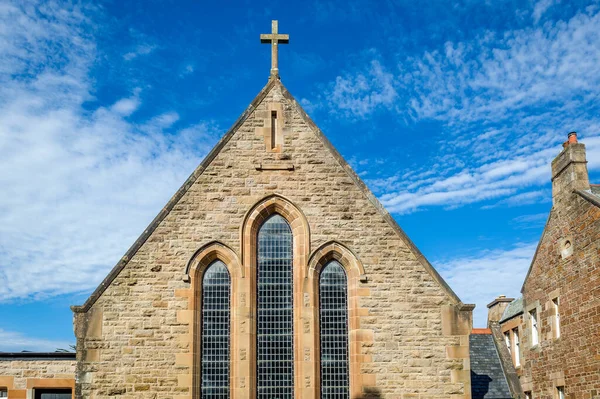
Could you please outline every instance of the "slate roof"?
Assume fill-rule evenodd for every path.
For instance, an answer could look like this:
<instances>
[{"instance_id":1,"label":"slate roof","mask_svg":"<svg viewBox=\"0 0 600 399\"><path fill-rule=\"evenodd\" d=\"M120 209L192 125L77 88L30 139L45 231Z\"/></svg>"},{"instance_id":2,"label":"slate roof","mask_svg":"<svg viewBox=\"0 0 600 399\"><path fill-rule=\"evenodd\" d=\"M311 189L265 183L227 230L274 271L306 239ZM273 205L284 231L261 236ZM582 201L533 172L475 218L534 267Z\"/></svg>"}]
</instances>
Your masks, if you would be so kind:
<instances>
[{"instance_id":1,"label":"slate roof","mask_svg":"<svg viewBox=\"0 0 600 399\"><path fill-rule=\"evenodd\" d=\"M581 197L585 199L589 202L596 206L600 207L600 185L596 184L591 184L589 190L580 190L576 191Z\"/></svg>"},{"instance_id":2,"label":"slate roof","mask_svg":"<svg viewBox=\"0 0 600 399\"><path fill-rule=\"evenodd\" d=\"M524 298L520 297L511 302L504 311L500 321L500 323L502 323L518 315L523 313L523 299Z\"/></svg>"},{"instance_id":3,"label":"slate roof","mask_svg":"<svg viewBox=\"0 0 600 399\"><path fill-rule=\"evenodd\" d=\"M76 360L76 352L27 352L0 352L0 361L5 360Z\"/></svg>"},{"instance_id":4,"label":"slate roof","mask_svg":"<svg viewBox=\"0 0 600 399\"><path fill-rule=\"evenodd\" d=\"M470 348L471 376L471 381L472 399L513 399L510 391L492 335L491 333L488 334L471 334L469 338Z\"/></svg>"}]
</instances>

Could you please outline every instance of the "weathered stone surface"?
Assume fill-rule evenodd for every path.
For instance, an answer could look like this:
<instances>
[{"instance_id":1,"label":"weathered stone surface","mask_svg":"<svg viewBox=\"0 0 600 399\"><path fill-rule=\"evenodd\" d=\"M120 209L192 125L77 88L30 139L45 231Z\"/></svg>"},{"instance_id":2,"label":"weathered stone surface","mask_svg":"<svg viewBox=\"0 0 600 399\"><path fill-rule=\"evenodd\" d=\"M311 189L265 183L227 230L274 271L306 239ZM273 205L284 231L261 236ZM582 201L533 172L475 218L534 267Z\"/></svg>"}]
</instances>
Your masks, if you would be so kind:
<instances>
[{"instance_id":1,"label":"weathered stone surface","mask_svg":"<svg viewBox=\"0 0 600 399\"><path fill-rule=\"evenodd\" d=\"M598 351L600 336L600 209L572 192L569 201L562 201L560 205L553 208L530 273L524 285L524 311L522 347L523 351L522 382L524 390L539 393L539 398L554 398L556 386L565 386L569 397L574 399L587 398L591 391L600 392L600 358ZM533 307L538 307L539 345L532 349L528 312ZM560 337L556 339L555 314L552 300L557 297L560 301ZM565 237L570 237L570 242L574 249L572 255L563 258L561 251Z\"/></svg>"},{"instance_id":2,"label":"weathered stone surface","mask_svg":"<svg viewBox=\"0 0 600 399\"><path fill-rule=\"evenodd\" d=\"M557 387L564 387L566 397L574 399L596 398L600 391L600 358L598 347L600 340L600 207L587 200L576 190L589 190L589 196L594 197L590 188L586 163L585 146L570 135L569 142L552 163L553 191L553 206L528 274L523 286L523 303L522 310L501 323L501 332L510 332L513 349L513 363L515 358L514 332L518 331L520 340L520 364L517 369L523 391L531 393L533 398L554 399L558 397ZM533 346L530 313L533 309L537 312L539 344ZM559 300L559 329L553 300Z\"/></svg>"},{"instance_id":3,"label":"weathered stone surface","mask_svg":"<svg viewBox=\"0 0 600 399\"><path fill-rule=\"evenodd\" d=\"M0 388L7 388L8 392L8 398L17 398L21 397L25 398L29 390L36 388L48 387L57 388L69 388L73 389L75 384L75 378L76 360L37 359L0 359Z\"/></svg>"},{"instance_id":4,"label":"weathered stone surface","mask_svg":"<svg viewBox=\"0 0 600 399\"><path fill-rule=\"evenodd\" d=\"M256 203L276 193L299 209L308 226L298 219L291 223L295 238L295 254L309 254L296 264L304 270L316 249L332 240L342 243L364 268L364 276L354 275L349 301L355 315L350 321L351 342L356 342L351 381L353 392L377 393L386 398L470 398L468 350L468 337L471 327L471 307L464 308L436 274L424 266L425 262L410 243L395 230L367 193L358 186L347 169L332 153L279 84L275 84L204 171L188 189L87 312L75 314L79 361L77 375L81 398L107 399L118 392L121 398L147 398L176 399L191 398L194 381L194 324L197 317L194 279L181 278L196 253L210 243L217 242L228 249L233 286L232 299L234 331L232 357L232 398L250 398L254 380L252 355L253 303L250 281L253 271L246 258L252 241L240 233L246 216ZM296 388L303 398L318 397L318 356L310 337L318 331L313 326L315 299L302 280L295 279L295 290L309 295L295 295L300 311L310 323L298 321L295 328L308 343L305 350L296 350L301 379L296 379ZM282 144L272 151L265 144L265 118L272 109L281 109Z\"/></svg>"}]
</instances>

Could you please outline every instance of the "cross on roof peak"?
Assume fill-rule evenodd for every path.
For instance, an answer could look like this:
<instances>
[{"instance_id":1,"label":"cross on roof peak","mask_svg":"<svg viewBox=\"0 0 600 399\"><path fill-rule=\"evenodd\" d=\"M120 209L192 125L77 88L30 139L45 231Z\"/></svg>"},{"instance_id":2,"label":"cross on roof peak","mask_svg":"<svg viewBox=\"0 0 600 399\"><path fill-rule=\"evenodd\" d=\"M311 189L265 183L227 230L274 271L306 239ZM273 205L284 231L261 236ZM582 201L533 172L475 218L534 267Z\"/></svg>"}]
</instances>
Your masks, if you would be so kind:
<instances>
[{"instance_id":1,"label":"cross on roof peak","mask_svg":"<svg viewBox=\"0 0 600 399\"><path fill-rule=\"evenodd\" d=\"M279 78L278 59L278 44L289 44L289 34L278 34L278 20L272 20L272 34L260 34L261 43L270 43L271 45L272 59L271 72L271 77Z\"/></svg>"}]
</instances>

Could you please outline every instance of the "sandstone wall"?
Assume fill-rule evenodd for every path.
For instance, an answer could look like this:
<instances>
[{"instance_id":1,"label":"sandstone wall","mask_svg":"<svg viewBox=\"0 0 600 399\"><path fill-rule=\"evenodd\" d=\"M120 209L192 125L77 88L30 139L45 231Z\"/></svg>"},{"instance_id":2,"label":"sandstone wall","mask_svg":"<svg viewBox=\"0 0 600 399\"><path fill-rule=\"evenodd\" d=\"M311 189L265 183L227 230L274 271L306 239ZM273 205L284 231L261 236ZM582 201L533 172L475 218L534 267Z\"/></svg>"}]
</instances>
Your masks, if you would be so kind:
<instances>
[{"instance_id":1,"label":"sandstone wall","mask_svg":"<svg viewBox=\"0 0 600 399\"><path fill-rule=\"evenodd\" d=\"M559 202L553 209L530 273L524 285L524 311L522 347L523 351L522 383L524 391L531 391L536 399L556 399L556 386L564 386L568 399L587 399L600 397L600 352L598 348L600 341L600 210L574 193L567 200ZM532 348L530 321L527 313L533 309L537 309L540 334L540 344ZM560 337L556 338L555 315L552 300L557 297L560 302Z\"/></svg>"},{"instance_id":2,"label":"sandstone wall","mask_svg":"<svg viewBox=\"0 0 600 399\"><path fill-rule=\"evenodd\" d=\"M409 241L399 235L322 141L290 99L282 95L282 87L275 85L208 167L183 196L88 312L76 313L76 333L78 337L78 397L101 399L118 397L122 399L138 398L191 399L194 377L193 323L197 313L194 309L194 286L185 275L186 267L198 249L215 240L230 248L246 274L233 277L232 297L235 351L232 355L232 394L236 399L253 397L252 350L244 346L252 342L253 305L247 296L252 268L242 250L241 229L247 213L260 200L274 193L285 197L301 211L308 222L307 247L299 249L310 255L320 246L332 240L342 242L364 266L367 281L356 280L355 297L350 299L358 315L352 322L351 333L356 345L358 368L353 370L353 392L367 392L387 398L470 398L468 347L468 335L471 329L471 308L462 306L424 265ZM313 398L318 396L318 351L313 345L295 349L305 375L296 385L296 397ZM283 145L278 152L266 149L264 132L271 110L279 107L284 113ZM315 308L314 297L299 295L308 311ZM304 282L295 280L295 292L308 292ZM307 322L304 333L311 334L311 323ZM306 367L312 361L316 371Z\"/></svg>"},{"instance_id":3,"label":"sandstone wall","mask_svg":"<svg viewBox=\"0 0 600 399\"><path fill-rule=\"evenodd\" d=\"M64 359L16 359L0 358L0 388L8 388L8 399L19 399L32 398L32 391L37 388L71 388L74 392L75 382L74 376L76 367L76 360Z\"/></svg>"}]
</instances>

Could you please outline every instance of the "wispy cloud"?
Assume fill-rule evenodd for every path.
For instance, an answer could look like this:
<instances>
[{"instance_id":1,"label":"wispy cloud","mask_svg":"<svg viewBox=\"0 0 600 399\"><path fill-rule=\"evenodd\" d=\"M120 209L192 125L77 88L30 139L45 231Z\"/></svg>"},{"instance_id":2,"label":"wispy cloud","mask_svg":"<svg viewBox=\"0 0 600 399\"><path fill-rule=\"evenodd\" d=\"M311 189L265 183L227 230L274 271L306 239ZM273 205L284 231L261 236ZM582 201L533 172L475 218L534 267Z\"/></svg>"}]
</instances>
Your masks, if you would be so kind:
<instances>
[{"instance_id":1,"label":"wispy cloud","mask_svg":"<svg viewBox=\"0 0 600 399\"><path fill-rule=\"evenodd\" d=\"M352 75L338 76L329 93L330 100L336 107L331 111L340 111L347 117L364 117L373 112L380 107L391 107L395 102L398 96L394 84L394 76L385 69L378 60L373 60L365 71Z\"/></svg>"},{"instance_id":2,"label":"wispy cloud","mask_svg":"<svg viewBox=\"0 0 600 399\"><path fill-rule=\"evenodd\" d=\"M430 206L456 206L493 200L497 203L511 205L528 203L539 198L541 187L550 181L550 161L560 151L560 144L569 130L578 129L588 148L588 160L600 157L600 126L598 94L600 90L600 16L599 7L589 6L568 20L556 20L504 32L484 31L470 41L446 43L443 48L408 57L398 55L396 66L386 65L376 56L362 68L337 77L325 98L330 98L330 112L347 114L355 118L367 118L379 110L396 113L401 120L416 122L436 120L442 125L435 154L414 171L383 169L377 177L368 174L366 180L393 212L404 213ZM541 1L531 12L539 17L554 3ZM593 170L599 167L595 161L588 166Z\"/></svg>"},{"instance_id":3,"label":"wispy cloud","mask_svg":"<svg viewBox=\"0 0 600 399\"><path fill-rule=\"evenodd\" d=\"M549 214L543 213L537 213L533 214L522 215L518 217L512 219L511 223L518 225L519 228L539 228L543 226Z\"/></svg>"},{"instance_id":4,"label":"wispy cloud","mask_svg":"<svg viewBox=\"0 0 600 399\"><path fill-rule=\"evenodd\" d=\"M131 96L116 100L112 106L90 109L82 105L92 97L93 83L88 74L95 57L93 38L86 33L95 30L86 16L95 10L63 9L55 4L32 4L25 6L11 4L0 6L1 24L0 57L2 90L0 94L0 181L3 191L0 204L0 301L89 290L95 287L211 147L216 140L215 127L210 123L199 122L192 126L178 126L179 116L176 111L163 112L140 121L127 119L143 105L143 93L135 89ZM58 60L52 62L58 48L62 49Z\"/></svg>"},{"instance_id":5,"label":"wispy cloud","mask_svg":"<svg viewBox=\"0 0 600 399\"><path fill-rule=\"evenodd\" d=\"M133 51L128 52L123 55L123 57L126 61L130 61L141 56L148 55L157 49L157 46L152 44L138 44Z\"/></svg>"},{"instance_id":6,"label":"wispy cloud","mask_svg":"<svg viewBox=\"0 0 600 399\"><path fill-rule=\"evenodd\" d=\"M519 245L507 250L482 251L473 255L444 261L435 262L435 266L448 284L452 287L463 302L477 304L474 313L474 326L486 327L487 315L487 309L486 305L499 295L504 295L515 298L520 296L520 289L538 243L528 243Z\"/></svg>"},{"instance_id":7,"label":"wispy cloud","mask_svg":"<svg viewBox=\"0 0 600 399\"><path fill-rule=\"evenodd\" d=\"M17 332L7 331L0 328L0 352L18 352L26 350L26 351L39 352L53 352L60 349L70 350L70 345L75 343L64 340L53 340L41 339L33 337L29 337Z\"/></svg>"},{"instance_id":8,"label":"wispy cloud","mask_svg":"<svg viewBox=\"0 0 600 399\"><path fill-rule=\"evenodd\" d=\"M560 0L559 1L555 0L540 0L535 4L534 9L532 15L533 20L536 25L539 22L543 15L549 8L555 4L560 2Z\"/></svg>"}]
</instances>

